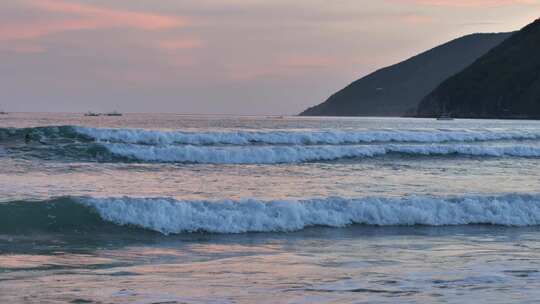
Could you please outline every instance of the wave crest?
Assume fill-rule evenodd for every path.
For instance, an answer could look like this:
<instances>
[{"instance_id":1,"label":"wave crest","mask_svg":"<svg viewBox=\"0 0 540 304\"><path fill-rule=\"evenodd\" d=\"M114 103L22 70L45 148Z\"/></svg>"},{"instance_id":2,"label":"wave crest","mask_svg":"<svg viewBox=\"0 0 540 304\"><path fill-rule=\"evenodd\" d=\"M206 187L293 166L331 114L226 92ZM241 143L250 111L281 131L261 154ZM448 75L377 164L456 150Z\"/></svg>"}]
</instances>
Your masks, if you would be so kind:
<instances>
[{"instance_id":1,"label":"wave crest","mask_svg":"<svg viewBox=\"0 0 540 304\"><path fill-rule=\"evenodd\" d=\"M321 161L329 161L350 158L358 158L379 156L389 154L426 155L454 155L500 157L504 156L525 157L540 157L540 147L523 145L501 146L487 146L454 144L428 145L389 145L301 146L268 146L218 147L182 146L149 146L125 144L105 144L105 148L115 156L136 161L159 162L197 163L212 164L264 164L295 163Z\"/></svg>"},{"instance_id":2,"label":"wave crest","mask_svg":"<svg viewBox=\"0 0 540 304\"><path fill-rule=\"evenodd\" d=\"M452 155L498 157L540 157L540 146L538 141L525 142L520 140L540 139L540 132L531 130L515 131L487 130L369 130L343 131L284 131L192 132L156 131L133 129L103 129L69 126L19 129L0 128L0 141L8 141L1 153L15 155L19 157L33 157L45 159L59 159L111 162L159 162L213 164L265 164L294 163L338 160L348 158L361 158L392 154L423 155ZM496 140L513 140L504 142Z\"/></svg>"},{"instance_id":3,"label":"wave crest","mask_svg":"<svg viewBox=\"0 0 540 304\"><path fill-rule=\"evenodd\" d=\"M168 198L138 198L124 197L112 198L66 197L43 201L23 201L0 203L0 233L19 233L27 231L84 232L84 231L123 232L136 227L165 234L173 234L197 232L224 233L268 232L286 232L295 231L314 226L343 227L350 225L393 226L411 226L415 225L440 226L482 224L509 226L540 226L540 194L506 194L497 196L461 196L457 197L409 196L396 198L386 197L366 197L349 199L336 197L300 200L285 200L263 201L254 199L211 201L191 201Z\"/></svg>"},{"instance_id":4,"label":"wave crest","mask_svg":"<svg viewBox=\"0 0 540 304\"><path fill-rule=\"evenodd\" d=\"M450 198L413 196L400 198L384 198L372 197L349 199L335 197L331 198L294 201L285 200L279 201L262 201L253 199L238 201L225 200L216 202L200 201L182 201L165 198L110 198L102 199L92 198L80 199L79 202L96 210L103 219L122 225L133 225L167 234L198 231L220 233L271 232L294 231L313 226L343 227L349 225L358 224L382 226L411 225L427 225L434 226L480 224L512 226L525 226L540 225L540 195L520 195L514 194L499 196L467 196Z\"/></svg>"},{"instance_id":5,"label":"wave crest","mask_svg":"<svg viewBox=\"0 0 540 304\"><path fill-rule=\"evenodd\" d=\"M488 141L503 140L529 140L540 139L540 132L533 130L507 131L503 130L376 130L356 130L344 131L338 130L316 131L239 131L217 132L197 132L159 131L136 129L101 129L81 127L74 127L74 131L84 136L100 141L123 143L157 145L183 144L190 145L247 145L256 143L260 144L281 145L334 145L382 142L416 142L427 143Z\"/></svg>"}]
</instances>

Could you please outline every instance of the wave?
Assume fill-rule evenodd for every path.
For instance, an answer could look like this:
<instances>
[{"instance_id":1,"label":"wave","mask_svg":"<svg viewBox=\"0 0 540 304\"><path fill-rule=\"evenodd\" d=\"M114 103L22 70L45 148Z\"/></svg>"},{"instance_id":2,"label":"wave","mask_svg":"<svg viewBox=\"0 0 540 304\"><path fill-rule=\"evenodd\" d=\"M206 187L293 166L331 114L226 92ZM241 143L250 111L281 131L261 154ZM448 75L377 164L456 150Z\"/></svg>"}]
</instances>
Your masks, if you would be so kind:
<instances>
[{"instance_id":1,"label":"wave","mask_svg":"<svg viewBox=\"0 0 540 304\"><path fill-rule=\"evenodd\" d=\"M310 131L292 130L282 131L278 130L260 131L228 131L224 132L206 131L191 132L179 131L166 131L135 129L120 129L94 128L75 126L50 126L46 127L24 128L0 128L0 140L4 139L13 138L47 141L53 139L65 139L74 140L133 144L152 145L244 145L256 144L279 145L337 145L371 143L406 142L429 143L489 141L506 140L540 140L540 130L526 130L476 129L471 130L465 129L446 130L434 129L410 130L375 130L371 129L359 130L340 130Z\"/></svg>"},{"instance_id":2,"label":"wave","mask_svg":"<svg viewBox=\"0 0 540 304\"><path fill-rule=\"evenodd\" d=\"M330 131L276 131L254 132L249 131L229 132L193 132L155 131L132 129L103 129L69 126L20 129L0 128L0 143L8 143L0 146L3 155L11 154L17 157L26 157L83 161L116 162L147 162L213 164L269 164L332 161L350 158L363 158L394 154L401 154L421 156L440 155L452 155L490 157L540 157L540 143L519 140L540 138L540 134L535 131L458 130L402 131L398 130ZM504 139L512 139L512 141L496 142Z\"/></svg>"},{"instance_id":3,"label":"wave","mask_svg":"<svg viewBox=\"0 0 540 304\"><path fill-rule=\"evenodd\" d=\"M103 146L113 155L128 160L148 162L166 162L212 164L267 164L294 163L337 160L349 158L359 158L380 156L390 154L402 154L423 156L436 155L453 155L499 157L509 156L516 157L540 157L540 146L521 145L501 146L491 146L450 144L410 145L355 145L333 146L265 146L219 147L183 146L167 146L163 147L125 144L107 144Z\"/></svg>"},{"instance_id":4,"label":"wave","mask_svg":"<svg viewBox=\"0 0 540 304\"><path fill-rule=\"evenodd\" d=\"M409 225L428 225L432 226L451 225L486 224L513 226L540 225L540 195L505 195L488 197L476 196L469 196L450 198L412 196L401 198L385 198L369 197L356 199L332 198L291 201L272 201L268 202L255 200L208 202L195 201L181 201L170 199L135 199L131 198L83 199L81 203L96 209L103 219L122 225L133 225L167 234L174 233L202 231L220 233L264 232L275 231L293 231L312 226L342 227L353 224L360 224L382 226Z\"/></svg>"},{"instance_id":5,"label":"wave","mask_svg":"<svg viewBox=\"0 0 540 304\"><path fill-rule=\"evenodd\" d=\"M18 140L35 141L41 141L43 142L61 140L63 139L67 141L77 140L84 141L93 141L94 139L79 132L76 131L77 127L71 126L48 126L44 127L16 128L0 128L0 141L14 141Z\"/></svg>"},{"instance_id":6,"label":"wave","mask_svg":"<svg viewBox=\"0 0 540 304\"><path fill-rule=\"evenodd\" d=\"M137 129L103 129L80 127L73 127L74 131L83 136L100 141L123 143L158 145L184 144L189 145L248 145L254 143L276 145L337 145L382 142L431 142L429 143L488 141L501 140L531 140L540 139L540 130L521 130L517 131L491 130L359 130L343 131L339 130L317 131L241 131L219 132L195 132L157 131Z\"/></svg>"},{"instance_id":7,"label":"wave","mask_svg":"<svg viewBox=\"0 0 540 304\"><path fill-rule=\"evenodd\" d=\"M416 225L439 226L483 224L507 226L540 226L540 194L507 194L496 196L464 196L456 197L410 196L398 198L370 197L351 199L332 197L319 199L262 201L254 199L235 201L228 200L218 201L187 201L168 198L133 198L127 197L113 198L69 197L40 202L14 202L0 204L0 232L15 232L32 229L50 229L60 231L70 229L79 231L83 228L102 229L112 224L122 227L136 227L167 234L200 232L221 233L270 232L286 232L295 231L314 226L341 227L352 225L393 226L411 226Z\"/></svg>"},{"instance_id":8,"label":"wave","mask_svg":"<svg viewBox=\"0 0 540 304\"><path fill-rule=\"evenodd\" d=\"M113 223L104 221L98 213L93 209L85 206L79 202L80 198L70 197L61 197L43 201L20 201L0 202L0 234L16 234L28 232L52 231L59 232L98 230L109 228L119 228L119 226Z\"/></svg>"}]
</instances>

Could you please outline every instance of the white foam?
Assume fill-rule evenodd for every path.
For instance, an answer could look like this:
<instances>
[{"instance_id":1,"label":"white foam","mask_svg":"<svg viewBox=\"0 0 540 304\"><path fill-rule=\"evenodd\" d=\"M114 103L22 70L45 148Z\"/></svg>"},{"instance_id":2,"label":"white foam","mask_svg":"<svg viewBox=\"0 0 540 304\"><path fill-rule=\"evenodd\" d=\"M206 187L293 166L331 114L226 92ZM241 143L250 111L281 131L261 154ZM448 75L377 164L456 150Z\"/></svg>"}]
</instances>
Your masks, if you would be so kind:
<instances>
[{"instance_id":1,"label":"white foam","mask_svg":"<svg viewBox=\"0 0 540 304\"><path fill-rule=\"evenodd\" d=\"M355 144L377 142L429 142L433 143L450 142L465 142L503 140L528 140L540 139L540 130L507 130L493 129L471 130L439 130L435 129L417 130L360 130L342 131L338 130L318 131L263 131L196 132L162 131L135 129L104 129L80 127L74 127L75 131L99 141L123 143L158 145L183 144L200 145L215 145L219 144L246 145L254 143L269 144L300 145L312 145L317 144L322 145Z\"/></svg>"},{"instance_id":2,"label":"white foam","mask_svg":"<svg viewBox=\"0 0 540 304\"><path fill-rule=\"evenodd\" d=\"M140 161L165 162L203 163L218 164L263 164L292 163L322 160L330 160L364 156L373 156L383 154L386 152L384 148L376 146L365 146L361 147L351 146L263 146L219 147L183 146L167 146L163 147L122 144L108 144L106 146L109 151L116 155Z\"/></svg>"},{"instance_id":3,"label":"white foam","mask_svg":"<svg viewBox=\"0 0 540 304\"><path fill-rule=\"evenodd\" d=\"M221 164L261 164L296 163L314 161L326 161L346 158L369 157L384 155L390 153L401 153L415 155L448 155L455 154L473 156L488 156L499 157L504 156L527 157L540 157L540 146L528 145L515 145L497 146L453 144L429 144L405 145L401 144L373 145L313 146L233 146L226 147L181 145L159 146L109 143L104 145L112 154L139 161L160 162L175 162Z\"/></svg>"},{"instance_id":4,"label":"white foam","mask_svg":"<svg viewBox=\"0 0 540 304\"><path fill-rule=\"evenodd\" d=\"M342 227L353 224L361 224L382 226L397 225L428 225L432 226L453 225L486 224L513 226L525 226L540 225L540 195L525 195L511 194L499 196L467 196L450 198L413 196L400 198L384 198L370 197L354 199L334 198L304 200L300 201L261 201L252 199L239 201L226 200L217 202L199 201L182 201L164 198L85 198L78 200L83 204L94 208L103 219L122 225L134 225L166 234L201 231L217 233L231 233L285 231L294 231L313 226Z\"/></svg>"}]
</instances>

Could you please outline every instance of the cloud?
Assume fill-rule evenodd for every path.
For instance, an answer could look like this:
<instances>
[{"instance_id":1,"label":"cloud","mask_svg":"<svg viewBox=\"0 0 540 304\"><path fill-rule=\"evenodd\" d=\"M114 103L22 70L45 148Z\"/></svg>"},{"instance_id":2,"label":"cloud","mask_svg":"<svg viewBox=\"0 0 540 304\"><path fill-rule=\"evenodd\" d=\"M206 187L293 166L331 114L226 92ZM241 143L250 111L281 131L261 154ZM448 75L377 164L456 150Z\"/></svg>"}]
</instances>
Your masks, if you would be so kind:
<instances>
[{"instance_id":1,"label":"cloud","mask_svg":"<svg viewBox=\"0 0 540 304\"><path fill-rule=\"evenodd\" d=\"M0 41L5 40L22 40L33 39L55 33L67 31L90 29L95 29L100 27L100 23L98 21L89 19L81 20L74 19L72 20L50 21L43 21L28 23L24 23L4 24L0 29Z\"/></svg>"},{"instance_id":2,"label":"cloud","mask_svg":"<svg viewBox=\"0 0 540 304\"><path fill-rule=\"evenodd\" d=\"M34 0L26 3L32 9L53 13L58 13L63 14L58 16L37 21L2 24L0 28L0 41L10 40L33 39L53 34L69 31L98 29L111 28L131 28L141 30L155 30L175 28L187 26L189 22L186 18L175 16L168 16L156 14L106 8L95 6L81 4L71 3L61 0Z\"/></svg>"},{"instance_id":3,"label":"cloud","mask_svg":"<svg viewBox=\"0 0 540 304\"><path fill-rule=\"evenodd\" d=\"M527 1L447 0L385 0L381 1L327 0L114 0L0 0L0 65L3 70L17 72L0 74L0 86L11 93L4 106L22 110L88 110L88 105L116 103L119 110L178 111L236 112L243 113L256 109L260 112L278 111L278 106L292 111L324 98L356 78L378 68L394 63L446 41L468 33L482 30L501 31L517 29L530 20L537 9ZM492 20L501 23L488 27L479 23L469 28L461 25Z\"/></svg>"},{"instance_id":4,"label":"cloud","mask_svg":"<svg viewBox=\"0 0 540 304\"><path fill-rule=\"evenodd\" d=\"M77 15L86 18L97 21L98 26L105 27L128 27L146 30L152 30L172 28L185 26L188 23L186 19L177 17L154 14L112 9L80 4L66 2L61 0L38 0L32 2L32 6L46 11L64 13Z\"/></svg>"}]
</instances>

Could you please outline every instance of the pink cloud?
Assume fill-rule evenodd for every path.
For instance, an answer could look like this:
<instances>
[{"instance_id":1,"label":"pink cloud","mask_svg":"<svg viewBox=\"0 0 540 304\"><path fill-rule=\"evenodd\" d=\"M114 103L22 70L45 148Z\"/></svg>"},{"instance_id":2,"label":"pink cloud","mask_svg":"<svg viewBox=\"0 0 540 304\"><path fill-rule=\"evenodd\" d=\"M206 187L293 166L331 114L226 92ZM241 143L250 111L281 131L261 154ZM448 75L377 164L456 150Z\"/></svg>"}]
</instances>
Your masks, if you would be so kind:
<instances>
[{"instance_id":1,"label":"pink cloud","mask_svg":"<svg viewBox=\"0 0 540 304\"><path fill-rule=\"evenodd\" d=\"M80 4L66 2L61 0L40 0L36 1L32 1L32 6L46 11L73 14L99 21L102 27L129 27L148 30L164 29L184 26L188 23L184 18L137 12L112 9Z\"/></svg>"},{"instance_id":2,"label":"pink cloud","mask_svg":"<svg viewBox=\"0 0 540 304\"><path fill-rule=\"evenodd\" d=\"M189 22L186 18L180 17L120 10L80 4L71 3L61 0L34 0L27 3L30 8L37 9L42 11L62 13L68 16L56 19L20 23L4 24L0 25L0 40L10 40L33 39L52 34L69 31L97 29L118 27L125 28L132 28L142 30L154 30L174 28L186 26Z\"/></svg>"},{"instance_id":3,"label":"pink cloud","mask_svg":"<svg viewBox=\"0 0 540 304\"><path fill-rule=\"evenodd\" d=\"M5 24L0 27L0 40L22 40L33 39L59 32L70 31L74 30L95 29L100 27L100 23L96 20L86 19L72 19L74 20L50 21L45 21L21 24Z\"/></svg>"}]
</instances>

